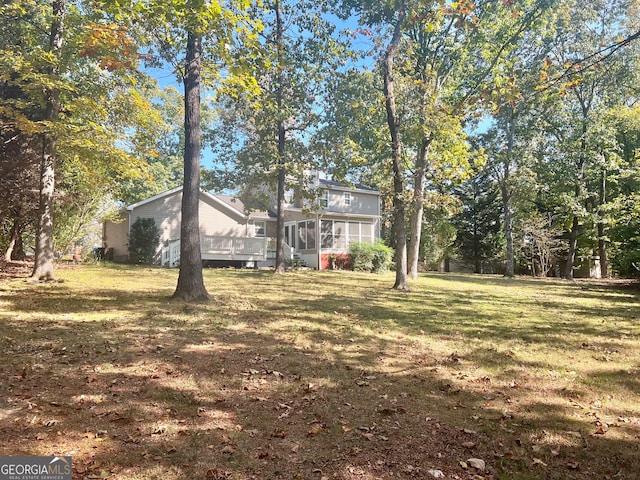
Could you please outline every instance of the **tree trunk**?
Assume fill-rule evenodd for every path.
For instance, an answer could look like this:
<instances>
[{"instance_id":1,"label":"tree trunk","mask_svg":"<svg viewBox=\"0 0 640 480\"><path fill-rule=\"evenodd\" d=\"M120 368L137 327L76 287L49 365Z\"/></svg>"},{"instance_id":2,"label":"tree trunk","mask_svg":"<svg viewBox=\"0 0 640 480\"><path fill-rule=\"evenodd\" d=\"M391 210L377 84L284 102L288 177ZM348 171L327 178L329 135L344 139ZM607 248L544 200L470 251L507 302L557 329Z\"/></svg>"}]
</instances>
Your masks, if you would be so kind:
<instances>
[{"instance_id":1,"label":"tree trunk","mask_svg":"<svg viewBox=\"0 0 640 480\"><path fill-rule=\"evenodd\" d=\"M22 232L23 226L18 233L13 251L12 258L14 260L27 260L27 255L24 249L24 245Z\"/></svg>"},{"instance_id":2,"label":"tree trunk","mask_svg":"<svg viewBox=\"0 0 640 480\"><path fill-rule=\"evenodd\" d=\"M587 144L588 122L588 116L590 109L591 99L584 99L578 92L576 94L580 103L582 112L582 132L580 146L580 155L578 159L577 170L574 192L576 203L579 205L583 198L583 191L585 180L587 160ZM572 226L570 235L569 248L565 270L565 279L570 280L574 279L573 269L577 250L580 227L580 218L579 214L574 212L573 215Z\"/></svg>"},{"instance_id":3,"label":"tree trunk","mask_svg":"<svg viewBox=\"0 0 640 480\"><path fill-rule=\"evenodd\" d=\"M383 60L384 92L388 126L390 131L394 180L393 205L393 218L396 241L396 250L395 261L396 278L393 288L400 290L409 290L407 271L407 252L403 172L401 154L401 145L395 101L394 80L393 71L394 61L401 38L405 12L400 12L393 35Z\"/></svg>"},{"instance_id":4,"label":"tree trunk","mask_svg":"<svg viewBox=\"0 0 640 480\"><path fill-rule=\"evenodd\" d=\"M608 266L607 247L605 223L605 216L606 188L607 170L604 166L601 171L599 198L598 238L598 246L600 261L601 278L609 278Z\"/></svg>"},{"instance_id":5,"label":"tree trunk","mask_svg":"<svg viewBox=\"0 0 640 480\"><path fill-rule=\"evenodd\" d=\"M31 278L35 281L47 281L54 280L54 251L53 244L54 222L53 216L55 181L56 140L52 133L44 133L43 138L43 145L40 169L40 179L39 208L34 266ZM49 38L49 50L56 60L47 72L54 78L60 74L58 62L60 58L63 41L64 24L66 9L65 0L52 0L52 12L53 16ZM54 122L58 119L60 110L59 97L59 90L54 86L47 93L46 105L44 118L50 122Z\"/></svg>"},{"instance_id":6,"label":"tree trunk","mask_svg":"<svg viewBox=\"0 0 640 480\"><path fill-rule=\"evenodd\" d=\"M426 161L430 142L428 138L422 140L416 159L412 208L411 228L408 261L409 267L408 275L410 279L418 279L418 274L419 255L421 240L421 232L423 220L424 206L424 195L426 171Z\"/></svg>"},{"instance_id":7,"label":"tree trunk","mask_svg":"<svg viewBox=\"0 0 640 480\"><path fill-rule=\"evenodd\" d=\"M577 249L578 239L580 228L580 219L578 213L574 213L570 235L569 246L564 278L568 280L573 280L574 278L573 270ZM575 197L577 202L580 202L582 197L582 186L584 179L586 165L586 161L583 153L578 164L578 178L575 185ZM583 146L583 151L586 147Z\"/></svg>"},{"instance_id":8,"label":"tree trunk","mask_svg":"<svg viewBox=\"0 0 640 480\"><path fill-rule=\"evenodd\" d=\"M515 122L513 109L507 121L506 129L507 131L507 149L502 164L503 172L500 184L504 216L504 226L506 246L506 263L505 276L511 278L515 276L515 256L513 238L513 222L511 212L511 193L509 184L511 169L514 144L514 136Z\"/></svg>"},{"instance_id":9,"label":"tree trunk","mask_svg":"<svg viewBox=\"0 0 640 480\"><path fill-rule=\"evenodd\" d=\"M504 210L504 226L506 245L506 265L505 276L511 278L515 276L515 265L513 235L513 226L510 202L510 195L508 190L508 186L503 183L501 186L503 208Z\"/></svg>"},{"instance_id":10,"label":"tree trunk","mask_svg":"<svg viewBox=\"0 0 640 480\"><path fill-rule=\"evenodd\" d=\"M277 215L276 258L275 273L280 274L284 273L286 269L286 259L284 258L285 228L284 221L285 200L286 166L285 158L286 140L286 130L283 117L282 118L283 110L284 94L283 55L283 24L280 0L276 0L274 7L276 18L276 43L278 68L277 77L277 88L276 97L278 117L277 122L277 151L279 167L277 181Z\"/></svg>"},{"instance_id":11,"label":"tree trunk","mask_svg":"<svg viewBox=\"0 0 640 480\"><path fill-rule=\"evenodd\" d=\"M20 221L20 217L16 216L13 220L13 225L11 228L11 233L9 237L9 243L7 244L7 248L4 252L4 262L10 262L13 254L13 250L16 245L16 241L18 237L18 225Z\"/></svg>"},{"instance_id":12,"label":"tree trunk","mask_svg":"<svg viewBox=\"0 0 640 480\"><path fill-rule=\"evenodd\" d=\"M180 265L177 286L172 298L188 302L206 301L209 297L203 279L199 221L200 165L201 143L200 108L201 52L201 37L189 32L187 41L186 62L184 77L185 113L184 125L185 131L184 169L184 180L182 196L181 221Z\"/></svg>"},{"instance_id":13,"label":"tree trunk","mask_svg":"<svg viewBox=\"0 0 640 480\"><path fill-rule=\"evenodd\" d=\"M19 254L22 249L22 230L23 228L21 224L22 219L20 216L20 212L18 212L13 220L13 225L11 228L11 232L9 236L9 243L7 244L7 248L4 253L4 258L5 262L9 262L17 258L16 255Z\"/></svg>"},{"instance_id":14,"label":"tree trunk","mask_svg":"<svg viewBox=\"0 0 640 480\"><path fill-rule=\"evenodd\" d=\"M277 216L276 255L276 260L275 273L280 274L286 272L286 261L284 253L285 235L285 221L284 217L285 203L285 192L286 170L283 165L279 170L277 184Z\"/></svg>"},{"instance_id":15,"label":"tree trunk","mask_svg":"<svg viewBox=\"0 0 640 480\"><path fill-rule=\"evenodd\" d=\"M568 280L573 280L574 277L573 270L577 248L577 243L579 231L579 219L577 214L574 214L572 224L570 235L568 256L566 261L564 278Z\"/></svg>"}]
</instances>

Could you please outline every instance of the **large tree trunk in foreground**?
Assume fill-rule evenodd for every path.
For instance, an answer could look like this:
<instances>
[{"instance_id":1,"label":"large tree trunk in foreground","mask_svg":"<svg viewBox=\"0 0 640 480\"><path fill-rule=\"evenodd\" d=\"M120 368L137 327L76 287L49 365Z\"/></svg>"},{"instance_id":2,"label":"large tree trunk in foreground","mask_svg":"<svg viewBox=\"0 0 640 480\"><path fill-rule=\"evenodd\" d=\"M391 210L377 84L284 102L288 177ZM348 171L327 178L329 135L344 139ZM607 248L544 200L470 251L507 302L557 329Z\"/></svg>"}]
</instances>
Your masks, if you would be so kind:
<instances>
[{"instance_id":1,"label":"large tree trunk in foreground","mask_svg":"<svg viewBox=\"0 0 640 480\"><path fill-rule=\"evenodd\" d=\"M277 181L277 222L275 273L280 274L285 272L286 268L286 260L284 256L285 230L285 219L284 215L285 205L285 197L286 169L285 165L286 129L282 115L284 99L284 78L283 71L284 65L283 52L283 22L280 2L276 0L274 7L276 18L276 41L278 69L277 78L277 90L276 94L277 110L279 117L277 120L277 151L279 167Z\"/></svg>"},{"instance_id":2,"label":"large tree trunk in foreground","mask_svg":"<svg viewBox=\"0 0 640 480\"><path fill-rule=\"evenodd\" d=\"M43 135L43 141L40 171L40 195L34 266L31 278L35 281L47 281L54 280L54 249L53 244L54 222L53 218L55 179L56 140L53 134L48 132ZM59 75L59 66L56 62L60 58L63 41L64 24L66 7L65 0L52 0L53 16L49 38L49 50L56 61L50 69L48 73L54 78ZM59 90L53 86L47 93L45 112L45 119L52 122L58 120L60 110L59 97Z\"/></svg>"},{"instance_id":3,"label":"large tree trunk in foreground","mask_svg":"<svg viewBox=\"0 0 640 480\"><path fill-rule=\"evenodd\" d=\"M396 240L396 278L393 288L400 290L409 290L407 271L407 252L403 172L401 153L401 145L395 99L393 65L402 34L402 26L405 16L404 12L400 12L392 38L383 60L384 92L388 126L390 130L394 179L393 206L394 229Z\"/></svg>"},{"instance_id":4,"label":"large tree trunk in foreground","mask_svg":"<svg viewBox=\"0 0 640 480\"><path fill-rule=\"evenodd\" d=\"M182 300L186 302L195 302L207 300L208 294L204 284L202 266L199 223L200 163L201 141L200 112L201 48L201 37L189 32L187 44L186 69L184 77L185 113L185 119L184 182L182 195L180 261L179 275L176 289L173 295L172 299Z\"/></svg>"},{"instance_id":5,"label":"large tree trunk in foreground","mask_svg":"<svg viewBox=\"0 0 640 480\"><path fill-rule=\"evenodd\" d=\"M285 219L284 215L285 205L285 192L286 170L284 166L281 166L278 172L277 187L277 220L276 225L277 229L276 242L276 258L275 273L280 274L286 272L286 263L284 246L285 242Z\"/></svg>"}]
</instances>

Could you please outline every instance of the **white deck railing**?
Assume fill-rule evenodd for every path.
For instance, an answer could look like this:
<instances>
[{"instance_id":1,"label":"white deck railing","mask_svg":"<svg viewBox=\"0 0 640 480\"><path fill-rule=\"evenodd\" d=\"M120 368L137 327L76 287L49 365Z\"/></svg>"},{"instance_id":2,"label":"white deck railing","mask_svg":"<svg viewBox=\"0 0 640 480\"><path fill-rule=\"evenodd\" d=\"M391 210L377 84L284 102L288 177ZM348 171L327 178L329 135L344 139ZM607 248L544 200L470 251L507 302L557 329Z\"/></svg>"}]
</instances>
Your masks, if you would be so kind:
<instances>
[{"instance_id":1,"label":"white deck railing","mask_svg":"<svg viewBox=\"0 0 640 480\"><path fill-rule=\"evenodd\" d=\"M215 236L201 236L201 253L203 259L224 260L267 260L267 239L263 237L237 237ZM162 249L161 256L161 265L171 267L179 266L180 254L180 240L176 240Z\"/></svg>"},{"instance_id":2,"label":"white deck railing","mask_svg":"<svg viewBox=\"0 0 640 480\"><path fill-rule=\"evenodd\" d=\"M167 246L162 249L161 256L161 266L174 267L179 264L180 256L180 239L172 242Z\"/></svg>"}]
</instances>

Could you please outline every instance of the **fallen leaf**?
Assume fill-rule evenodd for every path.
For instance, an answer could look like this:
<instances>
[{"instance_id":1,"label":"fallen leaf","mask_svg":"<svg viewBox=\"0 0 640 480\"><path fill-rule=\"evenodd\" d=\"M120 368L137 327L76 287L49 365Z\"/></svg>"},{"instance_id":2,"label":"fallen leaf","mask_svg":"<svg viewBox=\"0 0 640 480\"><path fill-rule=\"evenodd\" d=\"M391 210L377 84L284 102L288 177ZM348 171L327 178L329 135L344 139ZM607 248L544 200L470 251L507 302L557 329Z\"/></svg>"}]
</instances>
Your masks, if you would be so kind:
<instances>
[{"instance_id":1,"label":"fallen leaf","mask_svg":"<svg viewBox=\"0 0 640 480\"><path fill-rule=\"evenodd\" d=\"M315 422L311 426L311 427L307 433L307 437L312 437L320 433L323 429L323 425L320 423Z\"/></svg>"},{"instance_id":2,"label":"fallen leaf","mask_svg":"<svg viewBox=\"0 0 640 480\"><path fill-rule=\"evenodd\" d=\"M105 479L110 477L113 475L112 473L105 470L101 470L100 474L96 475L97 474L90 475L86 478L93 479Z\"/></svg>"},{"instance_id":3,"label":"fallen leaf","mask_svg":"<svg viewBox=\"0 0 640 480\"><path fill-rule=\"evenodd\" d=\"M236 449L231 445L226 445L221 449L221 453L226 454L231 454L235 453Z\"/></svg>"},{"instance_id":4,"label":"fallen leaf","mask_svg":"<svg viewBox=\"0 0 640 480\"><path fill-rule=\"evenodd\" d=\"M468 441L466 442L462 442L461 445L466 448L469 449L470 449L474 448L476 444L474 442Z\"/></svg>"},{"instance_id":5,"label":"fallen leaf","mask_svg":"<svg viewBox=\"0 0 640 480\"><path fill-rule=\"evenodd\" d=\"M533 465L538 465L546 467L547 465L546 463L541 460L537 458L533 458Z\"/></svg>"},{"instance_id":6,"label":"fallen leaf","mask_svg":"<svg viewBox=\"0 0 640 480\"><path fill-rule=\"evenodd\" d=\"M206 477L213 480L224 480L229 478L232 472L228 471L221 471L216 468L214 468L206 471Z\"/></svg>"},{"instance_id":7,"label":"fallen leaf","mask_svg":"<svg viewBox=\"0 0 640 480\"><path fill-rule=\"evenodd\" d=\"M486 468L486 465L484 460L475 458L471 458L466 461L471 467L472 467L482 472L484 472Z\"/></svg>"}]
</instances>

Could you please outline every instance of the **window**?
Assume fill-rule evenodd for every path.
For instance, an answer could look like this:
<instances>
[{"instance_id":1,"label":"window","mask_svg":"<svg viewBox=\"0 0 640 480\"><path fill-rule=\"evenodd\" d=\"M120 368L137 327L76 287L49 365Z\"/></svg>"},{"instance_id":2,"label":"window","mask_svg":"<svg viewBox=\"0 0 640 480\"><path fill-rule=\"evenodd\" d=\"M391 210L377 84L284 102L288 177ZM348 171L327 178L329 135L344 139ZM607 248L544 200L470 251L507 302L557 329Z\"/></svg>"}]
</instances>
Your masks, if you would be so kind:
<instances>
[{"instance_id":1,"label":"window","mask_svg":"<svg viewBox=\"0 0 640 480\"><path fill-rule=\"evenodd\" d=\"M365 242L373 243L374 241L373 224L364 222L360 224L360 241Z\"/></svg>"},{"instance_id":2,"label":"window","mask_svg":"<svg viewBox=\"0 0 640 480\"><path fill-rule=\"evenodd\" d=\"M349 235L348 239L349 243L354 242L360 241L360 226L361 226L360 222L349 222Z\"/></svg>"},{"instance_id":3,"label":"window","mask_svg":"<svg viewBox=\"0 0 640 480\"><path fill-rule=\"evenodd\" d=\"M299 222L298 225L298 232L297 239L296 244L297 242L297 248L300 250L305 250L307 249L306 238L307 238L306 231L306 222Z\"/></svg>"},{"instance_id":4,"label":"window","mask_svg":"<svg viewBox=\"0 0 640 480\"><path fill-rule=\"evenodd\" d=\"M285 225L285 240L287 244L291 247L295 249L296 247L296 237L295 233L296 227L295 223L290 225Z\"/></svg>"},{"instance_id":5,"label":"window","mask_svg":"<svg viewBox=\"0 0 640 480\"><path fill-rule=\"evenodd\" d=\"M313 219L308 221L298 222L297 227L298 234L297 237L297 246L298 250L311 250L315 249L316 245L316 223Z\"/></svg>"},{"instance_id":6,"label":"window","mask_svg":"<svg viewBox=\"0 0 640 480\"><path fill-rule=\"evenodd\" d=\"M344 205L347 206L351 206L352 202L351 192L344 192Z\"/></svg>"},{"instance_id":7,"label":"window","mask_svg":"<svg viewBox=\"0 0 640 480\"><path fill-rule=\"evenodd\" d=\"M329 250L346 250L349 243L359 241L373 243L373 227L372 223L355 221L331 220L321 220L321 248Z\"/></svg>"},{"instance_id":8,"label":"window","mask_svg":"<svg viewBox=\"0 0 640 480\"><path fill-rule=\"evenodd\" d=\"M287 189L285 193L285 203L289 204L290 205L294 203L294 190L292 189Z\"/></svg>"},{"instance_id":9,"label":"window","mask_svg":"<svg viewBox=\"0 0 640 480\"><path fill-rule=\"evenodd\" d=\"M257 237L265 237L265 222L255 222L254 227L254 236Z\"/></svg>"},{"instance_id":10,"label":"window","mask_svg":"<svg viewBox=\"0 0 640 480\"><path fill-rule=\"evenodd\" d=\"M324 249L333 249L333 220L321 220L321 247Z\"/></svg>"},{"instance_id":11,"label":"window","mask_svg":"<svg viewBox=\"0 0 640 480\"><path fill-rule=\"evenodd\" d=\"M327 208L329 205L329 190L325 190L327 189L323 190L322 195L320 198L320 207L325 208Z\"/></svg>"},{"instance_id":12,"label":"window","mask_svg":"<svg viewBox=\"0 0 640 480\"><path fill-rule=\"evenodd\" d=\"M346 222L344 221L334 221L334 248L341 250L345 249L347 245Z\"/></svg>"}]
</instances>

